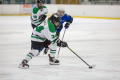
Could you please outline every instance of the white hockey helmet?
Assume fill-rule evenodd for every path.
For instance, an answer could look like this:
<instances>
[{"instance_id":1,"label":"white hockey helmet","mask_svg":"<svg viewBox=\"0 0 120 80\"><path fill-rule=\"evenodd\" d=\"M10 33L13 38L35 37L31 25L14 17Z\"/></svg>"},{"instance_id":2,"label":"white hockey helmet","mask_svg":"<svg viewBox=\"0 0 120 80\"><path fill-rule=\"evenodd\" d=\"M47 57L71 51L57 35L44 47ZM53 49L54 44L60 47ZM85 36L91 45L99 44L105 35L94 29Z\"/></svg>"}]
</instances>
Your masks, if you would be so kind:
<instances>
[{"instance_id":1,"label":"white hockey helmet","mask_svg":"<svg viewBox=\"0 0 120 80\"><path fill-rule=\"evenodd\" d=\"M59 6L57 9L57 11L64 11L65 13L65 9L63 7Z\"/></svg>"}]
</instances>

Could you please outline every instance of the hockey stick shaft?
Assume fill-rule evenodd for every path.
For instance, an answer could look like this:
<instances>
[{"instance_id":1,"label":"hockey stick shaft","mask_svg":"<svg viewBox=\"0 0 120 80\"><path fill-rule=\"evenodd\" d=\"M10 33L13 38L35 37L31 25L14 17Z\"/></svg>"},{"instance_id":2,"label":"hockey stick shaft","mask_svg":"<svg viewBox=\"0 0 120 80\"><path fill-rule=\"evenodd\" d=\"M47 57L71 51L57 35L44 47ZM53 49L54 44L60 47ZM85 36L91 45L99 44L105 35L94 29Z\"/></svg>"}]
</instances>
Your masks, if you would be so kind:
<instances>
[{"instance_id":1,"label":"hockey stick shaft","mask_svg":"<svg viewBox=\"0 0 120 80\"><path fill-rule=\"evenodd\" d=\"M65 27L64 33L62 38L62 42L66 31L66 29ZM61 48L60 46L59 49L58 53L57 58L59 57L59 53Z\"/></svg>"},{"instance_id":2,"label":"hockey stick shaft","mask_svg":"<svg viewBox=\"0 0 120 80\"><path fill-rule=\"evenodd\" d=\"M72 50L68 47L67 48L71 51L78 57L87 65L90 67L90 65L86 62L79 56Z\"/></svg>"}]
</instances>

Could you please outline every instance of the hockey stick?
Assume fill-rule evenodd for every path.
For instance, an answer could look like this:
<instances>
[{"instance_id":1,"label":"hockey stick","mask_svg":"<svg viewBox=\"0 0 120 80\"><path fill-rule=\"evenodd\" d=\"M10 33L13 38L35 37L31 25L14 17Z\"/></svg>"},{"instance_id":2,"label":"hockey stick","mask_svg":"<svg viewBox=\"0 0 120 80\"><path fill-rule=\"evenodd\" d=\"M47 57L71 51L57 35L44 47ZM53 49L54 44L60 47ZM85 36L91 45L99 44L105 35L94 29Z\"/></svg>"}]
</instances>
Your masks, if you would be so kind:
<instances>
[{"instance_id":1,"label":"hockey stick","mask_svg":"<svg viewBox=\"0 0 120 80\"><path fill-rule=\"evenodd\" d=\"M71 51L78 57L87 65L89 66L89 69L91 69L97 66L94 64L91 66L86 62L79 56L73 51L68 47L67 48Z\"/></svg>"},{"instance_id":2,"label":"hockey stick","mask_svg":"<svg viewBox=\"0 0 120 80\"><path fill-rule=\"evenodd\" d=\"M64 33L62 38L62 42L65 34L66 29L65 27ZM59 49L57 57L58 59L59 55L60 49L62 47L59 47Z\"/></svg>"}]
</instances>

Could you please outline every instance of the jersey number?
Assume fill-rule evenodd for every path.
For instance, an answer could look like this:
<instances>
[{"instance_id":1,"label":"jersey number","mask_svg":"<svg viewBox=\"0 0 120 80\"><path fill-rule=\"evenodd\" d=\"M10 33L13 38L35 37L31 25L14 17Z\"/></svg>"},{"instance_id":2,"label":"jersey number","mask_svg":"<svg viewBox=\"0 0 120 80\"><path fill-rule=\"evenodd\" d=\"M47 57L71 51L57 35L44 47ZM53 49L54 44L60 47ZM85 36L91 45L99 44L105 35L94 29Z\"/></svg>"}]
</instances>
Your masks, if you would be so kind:
<instances>
[{"instance_id":1,"label":"jersey number","mask_svg":"<svg viewBox=\"0 0 120 80\"><path fill-rule=\"evenodd\" d=\"M32 17L37 18L37 16L35 15Z\"/></svg>"},{"instance_id":2,"label":"jersey number","mask_svg":"<svg viewBox=\"0 0 120 80\"><path fill-rule=\"evenodd\" d=\"M57 37L56 33L55 35L51 35L52 37L53 38Z\"/></svg>"}]
</instances>

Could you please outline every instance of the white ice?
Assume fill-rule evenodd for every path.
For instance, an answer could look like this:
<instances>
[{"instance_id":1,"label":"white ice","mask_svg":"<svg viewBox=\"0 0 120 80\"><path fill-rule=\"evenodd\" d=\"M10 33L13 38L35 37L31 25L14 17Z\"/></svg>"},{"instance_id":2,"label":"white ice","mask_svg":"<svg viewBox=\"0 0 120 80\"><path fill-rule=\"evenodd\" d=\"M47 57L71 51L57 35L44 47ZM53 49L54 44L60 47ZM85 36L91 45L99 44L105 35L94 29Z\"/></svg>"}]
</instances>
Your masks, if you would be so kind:
<instances>
[{"instance_id":1,"label":"white ice","mask_svg":"<svg viewBox=\"0 0 120 80\"><path fill-rule=\"evenodd\" d=\"M67 48L61 48L60 54L58 59L60 60L60 65L49 65L48 57L47 55L43 55L43 52L40 53L40 56L36 57L35 57L29 62L30 68L28 69L19 69L18 66L25 57L28 52L30 51L31 45L31 37L32 29L29 16L0 16L0 80L120 80L120 20L116 20L98 19L90 19L78 18L74 18L74 22L70 25L69 29L66 30L64 38L64 41L68 42L69 47L82 58L86 61L89 65L96 64L96 67L93 69L88 69L88 66L84 63L75 55ZM64 28L61 33L60 39L62 37L64 30Z\"/></svg>"}]
</instances>

